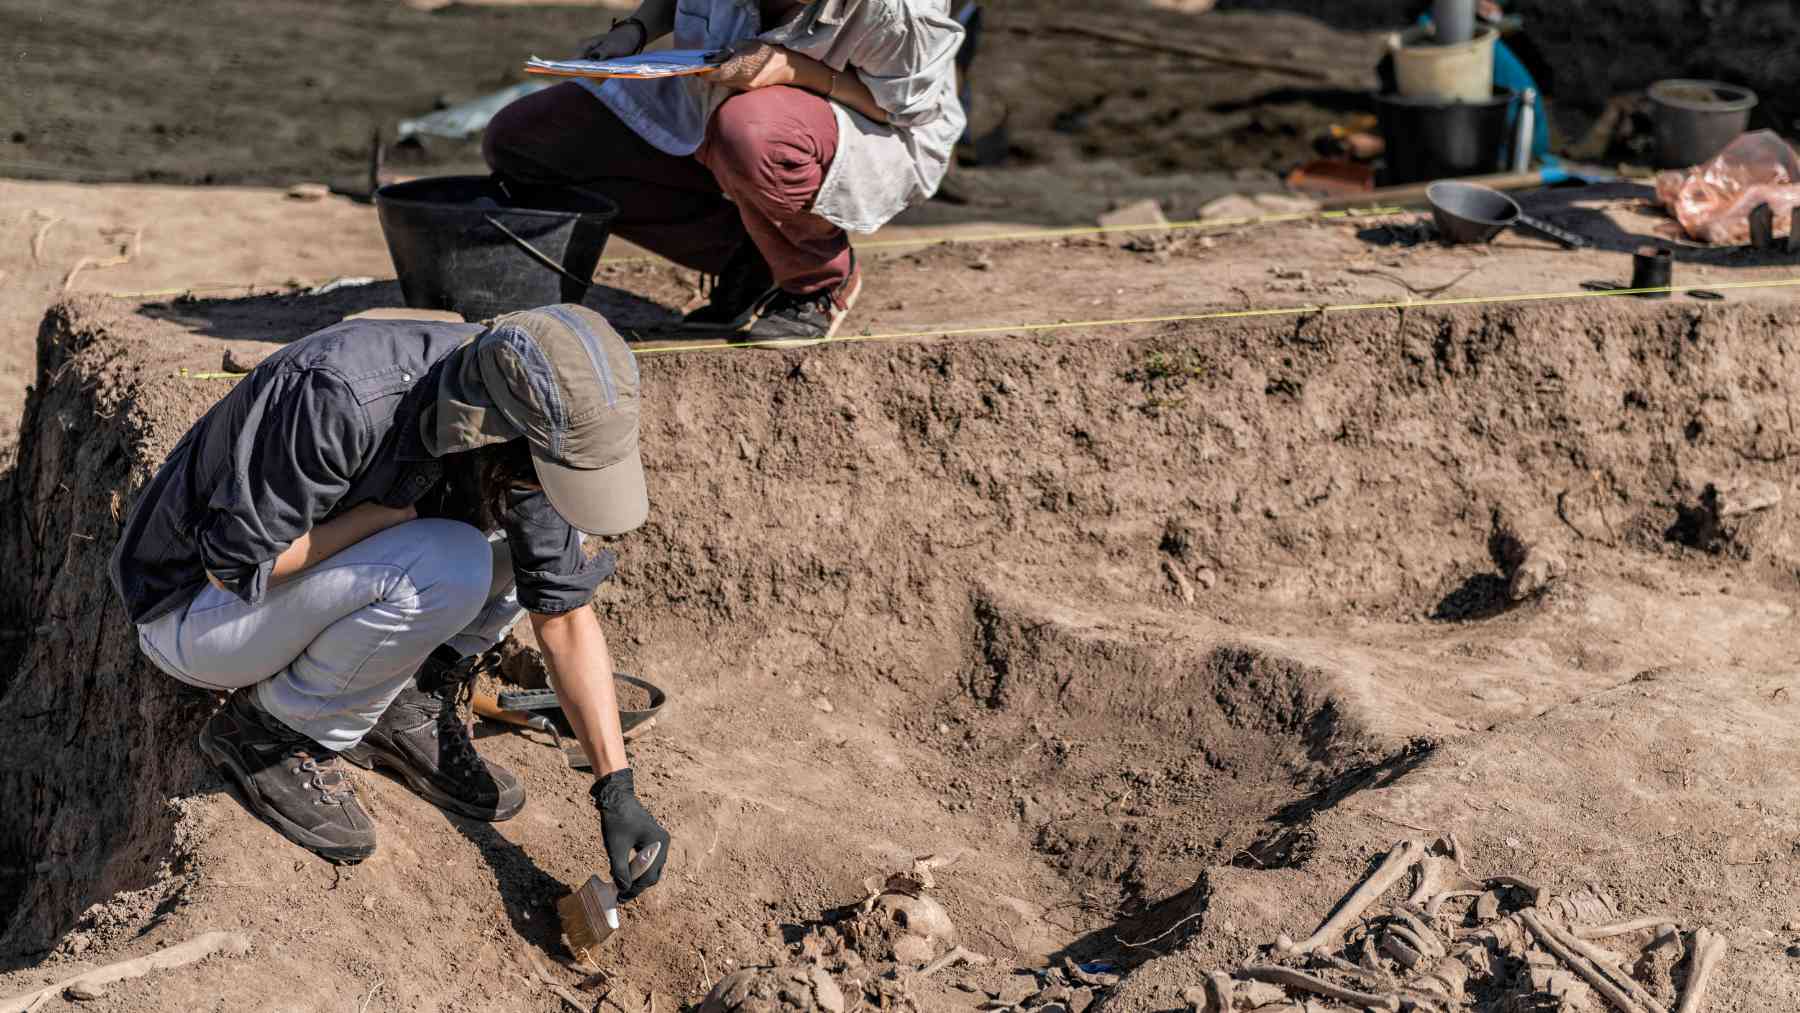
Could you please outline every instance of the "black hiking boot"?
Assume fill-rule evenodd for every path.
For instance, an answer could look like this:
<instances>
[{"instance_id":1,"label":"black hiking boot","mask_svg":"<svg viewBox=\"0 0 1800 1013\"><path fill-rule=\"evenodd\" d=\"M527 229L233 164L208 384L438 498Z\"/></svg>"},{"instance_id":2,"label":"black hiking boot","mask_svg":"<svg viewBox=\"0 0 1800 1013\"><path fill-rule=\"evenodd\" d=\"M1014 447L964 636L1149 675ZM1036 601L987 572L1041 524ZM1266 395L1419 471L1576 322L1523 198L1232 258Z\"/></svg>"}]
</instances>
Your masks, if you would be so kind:
<instances>
[{"instance_id":1,"label":"black hiking boot","mask_svg":"<svg viewBox=\"0 0 1800 1013\"><path fill-rule=\"evenodd\" d=\"M379 765L397 773L414 792L439 807L475 819L501 822L517 814L525 803L524 788L514 774L481 758L459 713L459 704L473 688L473 659L462 659L447 647L440 647L420 668L416 685L405 688L360 743L341 754L349 761L370 770Z\"/></svg>"},{"instance_id":2,"label":"black hiking boot","mask_svg":"<svg viewBox=\"0 0 1800 1013\"><path fill-rule=\"evenodd\" d=\"M746 239L733 254L723 270L714 280L708 303L686 314L680 324L680 329L688 332L725 333L741 331L755 320L758 308L776 289L770 267L754 243Z\"/></svg>"},{"instance_id":3,"label":"black hiking boot","mask_svg":"<svg viewBox=\"0 0 1800 1013\"><path fill-rule=\"evenodd\" d=\"M857 300L862 284L861 275L853 260L849 277L836 288L803 295L777 290L759 307L754 321L733 339L742 342L780 347L795 347L823 342L833 337Z\"/></svg>"},{"instance_id":4,"label":"black hiking boot","mask_svg":"<svg viewBox=\"0 0 1800 1013\"><path fill-rule=\"evenodd\" d=\"M204 755L230 775L239 786L248 808L289 840L336 864L354 864L368 857L376 847L376 832L338 761L339 755L280 723L257 703L252 689L234 692L224 706L209 720L198 736L198 745Z\"/></svg>"}]
</instances>

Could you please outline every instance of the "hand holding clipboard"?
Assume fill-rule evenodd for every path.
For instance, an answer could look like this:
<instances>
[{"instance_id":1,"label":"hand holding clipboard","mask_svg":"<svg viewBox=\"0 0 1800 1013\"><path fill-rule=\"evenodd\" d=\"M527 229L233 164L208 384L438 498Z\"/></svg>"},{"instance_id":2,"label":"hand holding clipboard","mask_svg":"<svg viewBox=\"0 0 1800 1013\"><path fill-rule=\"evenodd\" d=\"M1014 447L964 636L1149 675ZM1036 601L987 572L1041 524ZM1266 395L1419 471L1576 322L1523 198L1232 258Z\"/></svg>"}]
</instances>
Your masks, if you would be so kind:
<instances>
[{"instance_id":1,"label":"hand holding clipboard","mask_svg":"<svg viewBox=\"0 0 1800 1013\"><path fill-rule=\"evenodd\" d=\"M553 76L604 79L653 79L711 73L731 54L723 51L685 50L667 50L602 60L546 60L533 56L525 63L525 73Z\"/></svg>"}]
</instances>

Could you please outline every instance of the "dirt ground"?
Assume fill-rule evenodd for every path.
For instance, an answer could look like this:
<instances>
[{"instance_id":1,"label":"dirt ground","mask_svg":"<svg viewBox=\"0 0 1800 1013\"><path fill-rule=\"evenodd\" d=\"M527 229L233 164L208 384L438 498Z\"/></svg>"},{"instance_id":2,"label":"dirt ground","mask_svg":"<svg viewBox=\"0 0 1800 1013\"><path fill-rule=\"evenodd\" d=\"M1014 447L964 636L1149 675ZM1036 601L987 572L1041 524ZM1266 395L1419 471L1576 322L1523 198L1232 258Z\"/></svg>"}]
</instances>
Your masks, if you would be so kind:
<instances>
[{"instance_id":1,"label":"dirt ground","mask_svg":"<svg viewBox=\"0 0 1800 1013\"><path fill-rule=\"evenodd\" d=\"M641 904L607 961L609 1009L681 1008L732 967L783 959L790 945L921 853L961 853L936 890L969 947L997 962L910 983L921 1009L970 1009L1063 957L1130 972L1097 1000L1108 1011L1181 1009L1180 993L1281 932L1301 936L1379 852L1414 828L1460 833L1484 871L1606 887L1626 911L1724 931L1733 946L1716 1008L1771 1011L1792 1006L1792 853L1799 844L1788 682L1795 577L1785 404L1793 299L1785 289L1727 289L1727 302L1604 300L1023 331L1051 303L1072 322L1252 305L1388 301L1462 277L1446 296L1570 290L1573 278L1617 272L1620 254L1572 256L1521 238L1486 252L1392 244L1411 219L1237 229L1224 235L952 245L872 257L862 328L870 336L988 325L1020 327L976 336L848 342L808 352L646 354L655 407L645 429L658 519L618 547L628 564L601 604L624 668L653 677L676 697L669 719L633 748L647 793L678 839L668 881ZM536 736L490 733L483 749L525 775L535 804L496 828L445 818L388 780L358 777L384 835L376 858L341 877L275 839L179 750L196 702L158 687L167 741L122 726L119 755L165 754L173 808L120 813L170 846L116 857L106 877L42 895L98 904L29 965L0 978L5 994L217 928L250 932L254 953L117 985L97 1009L555 1009L584 976L561 965L552 899L596 866L595 836L582 784ZM30 593L57 617L104 616L93 530L218 388L180 377L397 298L387 282L318 296L79 302L51 318L46 376L9 516L31 518ZM70 618L28 641L8 699L43 718L14 745L58 753L62 723L152 678L116 623ZM1550 592L1509 606L1490 548L1498 510L1566 562ZM664 313L692 290L681 273L653 263L609 266L597 302L627 321ZM1724 534L1694 535L1706 483L1771 483L1775 502ZM1628 236L1655 223L1616 197L1550 211ZM109 807L125 785L90 757L84 775L49 791ZM1785 278L1790 266L1687 265L1709 285ZM65 847L97 848L90 817L52 802ZM59 692L66 657L92 657L87 695Z\"/></svg>"},{"instance_id":2,"label":"dirt ground","mask_svg":"<svg viewBox=\"0 0 1800 1013\"><path fill-rule=\"evenodd\" d=\"M1518 233L1481 248L1439 246L1414 212L1136 234L937 243L1079 222L1127 198L1154 197L1177 219L1226 190L1261 191L1319 128L1353 107L1373 37L1270 14L1144 12L1133 30L1323 68L1324 80L1222 69L1081 36L1110 11L1026 2L993 5L977 118L1006 115L1014 164L955 174L951 194L865 242L866 290L846 340L804 352L724 351L643 340L653 521L617 544L623 568L598 605L621 667L669 690L671 707L631 750L645 798L676 836L666 881L631 910L594 976L569 964L553 901L602 865L587 783L538 736L481 724L483 753L523 775L532 803L495 827L444 815L384 776L354 776L382 836L374 858L342 872L311 859L250 817L189 746L210 702L147 668L103 578L120 508L226 381L194 378L353 314L400 305L373 210L346 195L295 201L284 184L318 178L355 191L372 126L507 83L517 54L581 32L607 12L562 6L359 3L31 7L0 12L28 59L0 63L0 121L30 124L0 141L0 179L0 438L12 467L0 487L0 770L0 998L220 929L245 933L251 951L111 985L102 998L49 998L42 1011L690 1010L731 970L816 957L866 1007L968 1010L1035 1000L1048 1013L1161 1013L1286 935L1302 939L1396 840L1456 834L1478 876L1525 876L1559 897L1609 894L1619 914L1720 932L1730 946L1708 1010L1754 1013L1800 1009L1800 753L1793 660L1800 581L1791 396L1800 268L1791 258L1679 247L1675 281L1715 290L1659 301L1580 294L1628 280L1630 250L1668 225L1630 185L1537 192L1526 207L1595 243L1575 254ZM955 856L930 891L984 965L883 979L886 936L856 936L855 904L925 854ZM636 335L698 297L697 278L615 244L589 301ZM139 53L140 99L91 102L119 51ZM1474 990L1457 1011L1604 1007ZM395 172L467 166L471 146L396 152ZM171 186L207 178L275 186Z\"/></svg>"},{"instance_id":3,"label":"dirt ground","mask_svg":"<svg viewBox=\"0 0 1800 1013\"><path fill-rule=\"evenodd\" d=\"M276 0L211 0L147 8L120 0L94 0L77 11L47 0L18 0L0 11L0 32L17 56L0 62L0 174L17 178L276 185L318 180L352 193L366 193L372 134L386 131L390 171L417 174L480 169L477 142L429 139L422 145L392 145L398 122L514 83L526 55L562 55L630 4L398 3L388 0L331 0L299 7ZM968 175L952 188L965 210L932 208L933 221L972 215L1064 224L1089 219L1114 200L1148 196L1188 205L1272 178L1307 156L1313 135L1365 102L1358 93L1373 85L1378 34L1335 31L1307 18L1268 14L1194 16L1120 0L1075 11L1042 0L987 3L987 26L974 78L977 126L984 134L1004 121L1008 164ZM1094 26L1126 27L1141 38L1199 44L1300 69L1299 74L1210 63L1082 34ZM119 88L119 53L131 53L130 89Z\"/></svg>"}]
</instances>

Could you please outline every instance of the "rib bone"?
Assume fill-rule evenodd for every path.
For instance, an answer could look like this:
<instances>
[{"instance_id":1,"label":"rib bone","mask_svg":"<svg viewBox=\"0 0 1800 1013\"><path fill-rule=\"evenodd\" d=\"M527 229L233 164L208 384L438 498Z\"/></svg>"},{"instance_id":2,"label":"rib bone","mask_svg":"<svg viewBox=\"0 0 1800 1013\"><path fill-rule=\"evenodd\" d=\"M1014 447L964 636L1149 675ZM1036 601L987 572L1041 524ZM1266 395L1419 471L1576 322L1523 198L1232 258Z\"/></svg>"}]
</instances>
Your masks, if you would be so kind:
<instances>
[{"instance_id":1,"label":"rib bone","mask_svg":"<svg viewBox=\"0 0 1800 1013\"><path fill-rule=\"evenodd\" d=\"M1530 908L1519 912L1520 920L1545 948L1584 980L1592 988L1622 1013L1655 1013L1641 1005L1583 957L1574 951Z\"/></svg>"}]
</instances>

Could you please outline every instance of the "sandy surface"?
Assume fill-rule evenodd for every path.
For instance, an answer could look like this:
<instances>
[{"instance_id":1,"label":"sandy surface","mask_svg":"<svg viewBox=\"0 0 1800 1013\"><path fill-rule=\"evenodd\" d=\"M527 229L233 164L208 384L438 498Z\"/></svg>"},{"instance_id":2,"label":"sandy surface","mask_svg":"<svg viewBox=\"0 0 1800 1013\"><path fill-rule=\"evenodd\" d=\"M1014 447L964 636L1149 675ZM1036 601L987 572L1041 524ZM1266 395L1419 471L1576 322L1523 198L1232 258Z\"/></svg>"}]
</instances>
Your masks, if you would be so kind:
<instances>
[{"instance_id":1,"label":"sandy surface","mask_svg":"<svg viewBox=\"0 0 1800 1013\"><path fill-rule=\"evenodd\" d=\"M1064 955L1136 970L1102 996L1108 1010L1178 1009L1180 991L1281 933L1300 936L1397 836L1456 830L1485 874L1528 875L1570 892L1595 881L1624 911L1726 932L1733 948L1720 1009L1783 1010L1795 813L1787 667L1794 601L1784 370L1794 299L1776 289L1734 291L1726 304L1616 300L1351 313L852 342L813 351L645 356L658 404L645 426L659 520L619 546L628 566L601 604L624 666L672 690L675 709L633 752L648 794L679 840L669 881L645 902L605 963L616 1002L675 1009L734 966L776 960L915 854L962 851L936 891L968 944L997 963L904 986L925 1009L964 1009ZM552 1010L536 967L571 989L585 979L560 964L551 900L595 863L581 780L533 737L501 733L483 747L527 776L534 806L499 828L448 821L388 780L359 777L384 835L376 858L342 878L277 841L178 752L171 865L115 866L131 893L91 911L50 961L0 978L5 992L221 926L252 932L257 952L117 987L108 1008L149 1011L256 1006ZM944 247L871 259L863 325L872 333L1334 299L1389 300L1396 284L1361 267L1439 285L1478 265L1455 293L1558 289L1620 261L1508 240L1496 251L1370 246L1360 224L1267 227L1138 251L1115 239ZM110 497L206 403L210 382L176 377L394 298L381 284L316 298L88 303L62 313L56 334L83 335L28 440L36 545L103 524ZM50 733L101 696L58 692L65 656L94 657L99 687L150 678L119 631L91 622L33 641L13 699ZM1500 513L1567 567L1550 591L1509 608L1490 545ZM1690 533L1705 482L1773 484L1776 502L1716 544ZM67 563L28 568L59 615L86 615L107 592L85 560L105 547L73 539ZM689 289L679 271L635 262L608 268L603 295L652 316ZM1693 267L1715 283L1780 275L1774 267ZM60 792L102 777L117 780L106 766L72 769ZM106 428L57 430L89 403ZM1300 278L1286 251L1314 253Z\"/></svg>"},{"instance_id":2,"label":"sandy surface","mask_svg":"<svg viewBox=\"0 0 1800 1013\"><path fill-rule=\"evenodd\" d=\"M253 820L186 746L206 704L145 667L103 581L118 509L225 381L192 378L359 312L395 312L400 296L372 208L342 196L291 200L285 183L317 178L356 189L371 127L506 83L518 53L584 33L610 12L562 5L353 3L58 6L30 1L0 14L26 58L1 64L0 130L0 172L280 183L267 187L0 181L0 440L18 460L4 487L0 731L10 750L0 854L56 857L0 866L9 902L0 996L226 928L249 934L253 952L115 985L98 1010L559 1010L641 1010L690 1008L732 968L813 959L869 1004L953 1011L1036 993L1069 958L1121 977L1062 997L1073 1013L1159 1013L1283 935L1302 938L1397 839L1456 833L1476 874L1527 876L1561 898L1604 893L1619 913L1721 932L1731 945L1711 1009L1763 1013L1800 1008L1794 640L1796 578L1792 338L1800 272L1791 259L1681 247L1675 280L1724 295L1655 301L1578 294L1629 277L1629 251L1668 224L1628 185L1539 192L1526 205L1595 244L1575 254L1518 233L1481 248L1437 245L1414 212L1113 235L1016 236L1149 196L1178 219L1225 190L1263 190L1323 125L1357 106L1371 37L1263 15L1145 14L1144 33L1318 67L1324 79L1226 69L1067 30L1104 13L1030 1L993 8L977 117L1006 117L1014 165L953 175L949 194L863 244L868 285L843 342L797 353L651 341L651 329L700 297L696 277L614 243L589 301L642 341L653 400L644 430L656 517L617 546L625 564L599 606L621 666L669 690L673 704L631 749L647 798L677 838L667 881L633 910L595 977L568 965L552 902L600 864L585 775L568 770L542 737L483 726L482 750L524 776L533 804L499 827L447 818L385 777L356 776L382 836L375 858L339 876ZM987 966L889 977L893 935L859 928L852 905L926 853L959 855L931 891ZM397 152L401 173L470 165L472 147ZM1552 579L1512 601L1515 535ZM1513 968L1456 1010L1474 1013L1528 992ZM99 53L143 53L128 102ZM1392 893L1351 936L1388 932ZM1682 976L1643 976L1667 1007ZM1630 957L1648 933L1609 942Z\"/></svg>"}]
</instances>

